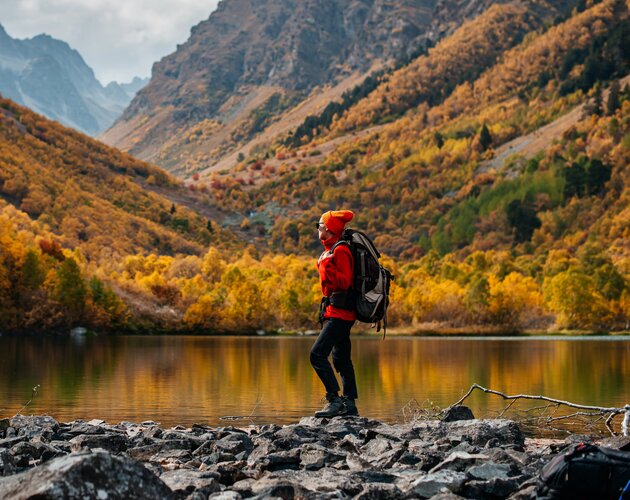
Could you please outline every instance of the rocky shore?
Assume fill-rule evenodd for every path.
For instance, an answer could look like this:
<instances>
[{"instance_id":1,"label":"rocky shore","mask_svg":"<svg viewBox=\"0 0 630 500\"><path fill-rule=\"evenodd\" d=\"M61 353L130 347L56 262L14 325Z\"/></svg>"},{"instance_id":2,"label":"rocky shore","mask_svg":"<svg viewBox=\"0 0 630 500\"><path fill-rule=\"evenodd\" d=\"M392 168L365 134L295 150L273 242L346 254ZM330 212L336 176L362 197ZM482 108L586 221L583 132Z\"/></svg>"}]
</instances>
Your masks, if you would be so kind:
<instances>
[{"instance_id":1,"label":"rocky shore","mask_svg":"<svg viewBox=\"0 0 630 500\"><path fill-rule=\"evenodd\" d=\"M419 498L452 499L463 498L528 499L534 490L539 470L565 443L526 440L515 422L501 419L489 420L422 421L392 425L366 418L356 417L325 419L306 417L296 424L284 426L270 425L239 428L198 425L163 429L154 422L107 424L100 420L61 423L48 416L19 416L0 420L0 499L87 498L105 499L132 498L174 499L306 498L311 499L346 498L373 499Z\"/></svg>"}]
</instances>

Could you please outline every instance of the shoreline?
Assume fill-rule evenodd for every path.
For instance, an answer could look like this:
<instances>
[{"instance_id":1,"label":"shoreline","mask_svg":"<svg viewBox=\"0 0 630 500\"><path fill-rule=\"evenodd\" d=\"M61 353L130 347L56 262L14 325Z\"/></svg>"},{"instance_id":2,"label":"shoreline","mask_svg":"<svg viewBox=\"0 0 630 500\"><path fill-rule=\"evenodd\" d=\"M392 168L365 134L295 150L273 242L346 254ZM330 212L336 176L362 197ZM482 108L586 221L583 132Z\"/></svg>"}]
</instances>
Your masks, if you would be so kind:
<instances>
[{"instance_id":1,"label":"shoreline","mask_svg":"<svg viewBox=\"0 0 630 500\"><path fill-rule=\"evenodd\" d=\"M385 338L509 338L517 339L536 338L621 338L630 337L630 330L606 332L602 332L583 330L534 330L514 331L501 329L473 327L431 328L397 327L388 330ZM320 330L291 331L285 330L266 330L235 332L224 332L155 328L137 329L93 330L79 327L81 331L77 333L77 328L65 330L55 330L43 332L32 331L24 332L0 332L0 337L40 337L44 336L55 337L125 336L181 336L214 337L316 337ZM352 334L353 338L375 338L380 339L384 336L382 330L378 333L366 325L361 324L353 328Z\"/></svg>"},{"instance_id":2,"label":"shoreline","mask_svg":"<svg viewBox=\"0 0 630 500\"><path fill-rule=\"evenodd\" d=\"M104 498L147 497L160 498L207 498L228 499L281 497L286 498L427 498L443 493L471 498L527 498L535 489L540 468L559 451L573 442L572 438L566 440L525 438L516 422L502 419L479 420L456 410L442 421L424 420L393 424L363 417L303 418L295 424L236 427L203 425L161 427L154 422L107 424L102 420L59 422L48 416L16 416L10 419L0 419L0 498L59 497L59 492L75 492L73 497ZM84 480L85 471L90 471L90 483Z\"/></svg>"}]
</instances>

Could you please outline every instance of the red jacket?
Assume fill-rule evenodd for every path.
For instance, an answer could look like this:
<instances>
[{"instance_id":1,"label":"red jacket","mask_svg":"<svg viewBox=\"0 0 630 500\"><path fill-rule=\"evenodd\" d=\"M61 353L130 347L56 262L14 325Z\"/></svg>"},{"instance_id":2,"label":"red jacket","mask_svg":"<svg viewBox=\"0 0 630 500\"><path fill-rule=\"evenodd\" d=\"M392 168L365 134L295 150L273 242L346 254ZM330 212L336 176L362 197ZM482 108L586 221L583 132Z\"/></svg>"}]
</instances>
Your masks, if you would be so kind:
<instances>
[{"instance_id":1,"label":"red jacket","mask_svg":"<svg viewBox=\"0 0 630 500\"><path fill-rule=\"evenodd\" d=\"M319 259L317 265L320 277L321 288L323 295L329 297L334 291L344 291L350 289L353 283L353 271L354 263L352 253L347 245L338 245L335 249L333 254L329 253L334 243L328 245L329 241L325 246L326 250L322 254ZM324 318L337 318L349 321L357 320L355 311L340 309L329 304L324 314Z\"/></svg>"}]
</instances>

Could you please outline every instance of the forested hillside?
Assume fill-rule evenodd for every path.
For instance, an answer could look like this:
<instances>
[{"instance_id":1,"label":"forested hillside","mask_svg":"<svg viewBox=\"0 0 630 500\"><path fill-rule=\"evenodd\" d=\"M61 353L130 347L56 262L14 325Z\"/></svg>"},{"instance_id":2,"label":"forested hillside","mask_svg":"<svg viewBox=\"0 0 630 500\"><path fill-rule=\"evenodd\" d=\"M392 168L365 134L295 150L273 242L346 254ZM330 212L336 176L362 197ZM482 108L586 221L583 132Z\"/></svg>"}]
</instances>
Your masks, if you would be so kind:
<instances>
[{"instance_id":1,"label":"forested hillside","mask_svg":"<svg viewBox=\"0 0 630 500\"><path fill-rule=\"evenodd\" d=\"M75 298L60 299L60 295L77 291L56 288L65 270L76 274L68 286L72 288L94 274L96 267L117 265L123 257L138 253L171 256L176 254L199 255L211 243L220 248L230 248L236 245L234 236L216 223L153 193L152 189L176 192L187 191L180 183L163 171L44 118L7 100L0 100L0 205L3 244L0 248L1 309L12 318L3 323L6 329L43 328L65 321L65 304L72 309ZM59 302L55 315L48 308ZM37 319L26 319L32 309ZM156 288L154 295L159 296L162 291ZM75 322L80 316L70 314Z\"/></svg>"},{"instance_id":2,"label":"forested hillside","mask_svg":"<svg viewBox=\"0 0 630 500\"><path fill-rule=\"evenodd\" d=\"M506 22L518 24L518 6L496 6L394 75L333 122L328 133L324 128L312 143L295 148L282 139L257 158L246 159L236 175L215 175L210 184L216 196L232 209L250 212L245 223L283 252L315 252L318 246L311 232L312 221L328 208L342 206L354 209L358 215L355 225L374 235L379 248L405 265L402 269L428 269L418 281L399 280L397 294L411 293L409 307L417 313L404 313L405 322L460 317L463 324L475 317L494 323L499 319L491 314L487 295L493 283L498 286L514 271L513 279L527 279L542 309L533 316L542 320L544 309L562 325L576 327L627 326L628 254L628 87L618 79L630 73L627 2L612 0L586 7L563 22L528 33L515 47L494 58L490 57L487 69L476 76L450 49L465 40L477 40L466 59L491 53L482 43L489 25L499 34ZM531 133L582 105L578 120L536 154L508 155L497 167L490 168L497 147L517 137ZM551 279L579 282L585 303L575 298L572 313L552 308ZM429 294L444 286L453 286L447 304L458 304L458 310L437 315L418 303L421 293ZM317 148L333 136L387 119L394 121L356 139L350 135L324 157ZM433 96L427 86L441 77L448 74L451 81L461 81L448 95ZM600 307L586 319L573 317L584 304ZM319 161L301 166L313 153ZM272 170L275 174L268 180L259 174ZM466 304L466 300L481 300L481 305ZM418 77L431 69L433 78ZM598 275L593 266L603 266ZM274 226L264 235L268 223Z\"/></svg>"},{"instance_id":3,"label":"forested hillside","mask_svg":"<svg viewBox=\"0 0 630 500\"><path fill-rule=\"evenodd\" d=\"M352 224L373 236L396 280L392 293L390 324L411 330L475 327L485 332L558 329L621 330L630 327L630 106L629 9L625 0L581 3L568 17L550 17L534 4L497 4L426 52L350 92L343 106L335 107L326 119L311 117L311 133L282 135L239 159L233 169L190 178L187 191L158 169L53 124L4 100L0 133L0 194L3 198L0 292L6 329L65 327L86 321L90 326L123 328L156 327L197 331L239 331L312 328L320 295L314 261L320 249L313 223L330 208L350 208L358 214ZM199 212L212 211L217 217L209 221L181 205L185 203ZM174 205L155 191L183 202Z\"/></svg>"}]
</instances>

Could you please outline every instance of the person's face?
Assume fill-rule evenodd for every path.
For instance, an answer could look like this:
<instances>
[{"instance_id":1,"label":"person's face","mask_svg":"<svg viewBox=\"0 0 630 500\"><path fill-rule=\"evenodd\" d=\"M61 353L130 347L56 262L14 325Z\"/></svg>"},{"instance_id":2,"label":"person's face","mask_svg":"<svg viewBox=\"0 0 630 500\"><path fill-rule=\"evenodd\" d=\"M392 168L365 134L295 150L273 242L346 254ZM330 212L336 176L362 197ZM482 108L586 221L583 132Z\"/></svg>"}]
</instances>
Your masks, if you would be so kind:
<instances>
[{"instance_id":1,"label":"person's face","mask_svg":"<svg viewBox=\"0 0 630 500\"><path fill-rule=\"evenodd\" d=\"M322 219L321 218L317 225L319 238L321 240L325 240L333 236L333 233L330 232L326 226Z\"/></svg>"}]
</instances>

